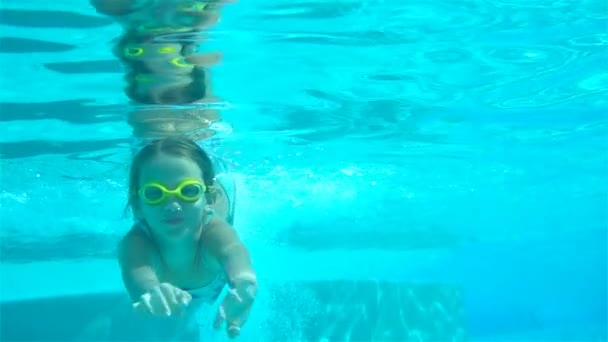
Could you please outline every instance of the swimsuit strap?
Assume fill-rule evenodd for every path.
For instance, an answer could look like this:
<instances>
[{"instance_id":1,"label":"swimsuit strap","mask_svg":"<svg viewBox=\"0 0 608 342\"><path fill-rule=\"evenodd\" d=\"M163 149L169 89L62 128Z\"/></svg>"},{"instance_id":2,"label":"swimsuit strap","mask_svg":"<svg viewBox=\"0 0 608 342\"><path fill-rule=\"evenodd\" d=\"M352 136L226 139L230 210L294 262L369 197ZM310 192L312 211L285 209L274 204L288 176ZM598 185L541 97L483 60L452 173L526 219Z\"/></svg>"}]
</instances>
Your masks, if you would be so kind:
<instances>
[{"instance_id":1,"label":"swimsuit strap","mask_svg":"<svg viewBox=\"0 0 608 342\"><path fill-rule=\"evenodd\" d=\"M209 207L206 210L204 219L202 224L203 226L201 230L201 235L198 242L197 251L195 255L196 261L197 264L201 262L202 256L203 244L205 231L208 225L215 214L215 210Z\"/></svg>"},{"instance_id":2,"label":"swimsuit strap","mask_svg":"<svg viewBox=\"0 0 608 342\"><path fill-rule=\"evenodd\" d=\"M207 208L205 217L203 223L204 226L208 225L215 213L215 211L214 209L209 207L210 208Z\"/></svg>"},{"instance_id":3,"label":"swimsuit strap","mask_svg":"<svg viewBox=\"0 0 608 342\"><path fill-rule=\"evenodd\" d=\"M216 176L216 182L226 195L226 199L228 203L228 214L226 220L230 225L234 225L235 200L236 198L236 187L234 178L230 176L225 173L221 173Z\"/></svg>"}]
</instances>

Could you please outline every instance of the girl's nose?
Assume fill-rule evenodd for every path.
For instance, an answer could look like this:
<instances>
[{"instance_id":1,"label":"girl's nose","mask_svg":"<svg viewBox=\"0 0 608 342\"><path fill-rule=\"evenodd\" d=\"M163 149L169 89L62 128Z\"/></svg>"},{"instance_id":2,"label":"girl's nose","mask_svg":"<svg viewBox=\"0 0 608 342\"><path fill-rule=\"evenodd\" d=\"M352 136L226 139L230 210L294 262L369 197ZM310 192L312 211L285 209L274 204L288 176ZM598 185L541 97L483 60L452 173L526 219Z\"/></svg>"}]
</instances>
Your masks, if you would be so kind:
<instances>
[{"instance_id":1,"label":"girl's nose","mask_svg":"<svg viewBox=\"0 0 608 342\"><path fill-rule=\"evenodd\" d=\"M164 211L168 213L173 213L180 212L182 211L182 207L178 201L174 199L172 199L168 201L164 207Z\"/></svg>"}]
</instances>

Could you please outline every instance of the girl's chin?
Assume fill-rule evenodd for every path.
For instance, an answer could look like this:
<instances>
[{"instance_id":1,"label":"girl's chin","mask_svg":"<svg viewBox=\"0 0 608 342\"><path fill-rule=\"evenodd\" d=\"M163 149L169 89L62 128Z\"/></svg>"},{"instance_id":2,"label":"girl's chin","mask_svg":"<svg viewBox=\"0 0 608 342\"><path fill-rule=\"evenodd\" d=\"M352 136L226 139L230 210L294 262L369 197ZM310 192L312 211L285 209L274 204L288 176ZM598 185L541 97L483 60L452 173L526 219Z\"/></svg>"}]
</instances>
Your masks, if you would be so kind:
<instances>
[{"instance_id":1,"label":"girl's chin","mask_svg":"<svg viewBox=\"0 0 608 342\"><path fill-rule=\"evenodd\" d=\"M181 240L191 238L196 238L195 229L192 229L185 226L170 226L172 227L167 227L164 232L164 236L168 239L173 241L177 240Z\"/></svg>"}]
</instances>

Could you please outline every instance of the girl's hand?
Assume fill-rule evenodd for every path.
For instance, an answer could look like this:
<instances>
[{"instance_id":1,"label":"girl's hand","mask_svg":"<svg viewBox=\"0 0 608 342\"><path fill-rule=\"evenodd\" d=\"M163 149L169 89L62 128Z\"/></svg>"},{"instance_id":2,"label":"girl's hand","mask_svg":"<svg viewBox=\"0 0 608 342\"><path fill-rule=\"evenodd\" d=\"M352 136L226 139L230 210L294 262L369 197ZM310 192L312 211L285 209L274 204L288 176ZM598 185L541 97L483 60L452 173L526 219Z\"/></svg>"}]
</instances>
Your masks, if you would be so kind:
<instances>
[{"instance_id":1,"label":"girl's hand","mask_svg":"<svg viewBox=\"0 0 608 342\"><path fill-rule=\"evenodd\" d=\"M155 316L177 316L181 315L184 309L188 306L192 299L191 295L187 292L180 289L168 283L162 283L140 296L139 300L133 304L134 310L139 313Z\"/></svg>"},{"instance_id":2,"label":"girl's hand","mask_svg":"<svg viewBox=\"0 0 608 342\"><path fill-rule=\"evenodd\" d=\"M255 298L257 287L256 282L248 279L234 281L234 287L229 290L229 292L218 310L214 325L215 329L220 329L224 321L226 321L226 329L229 337L233 338L239 335L241 327L243 326L247 319L250 310Z\"/></svg>"}]
</instances>

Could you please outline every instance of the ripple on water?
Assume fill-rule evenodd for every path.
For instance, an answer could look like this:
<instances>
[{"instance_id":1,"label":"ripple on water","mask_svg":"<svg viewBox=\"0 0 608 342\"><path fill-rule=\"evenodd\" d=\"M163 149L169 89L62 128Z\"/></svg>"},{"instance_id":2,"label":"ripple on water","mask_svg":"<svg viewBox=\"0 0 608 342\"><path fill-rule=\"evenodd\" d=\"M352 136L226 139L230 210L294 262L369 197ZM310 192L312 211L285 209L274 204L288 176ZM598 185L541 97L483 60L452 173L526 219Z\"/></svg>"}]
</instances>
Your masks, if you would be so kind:
<instances>
[{"instance_id":1,"label":"ripple on water","mask_svg":"<svg viewBox=\"0 0 608 342\"><path fill-rule=\"evenodd\" d=\"M459 30L459 34L462 34L462 30L470 28L475 30L494 25L499 18L498 16L492 15L494 9L482 2L469 2L465 1L461 2L456 1L448 2L410 2L400 8L398 12L394 11L383 26L386 27L422 27L429 32L441 32Z\"/></svg>"},{"instance_id":2,"label":"ripple on water","mask_svg":"<svg viewBox=\"0 0 608 342\"><path fill-rule=\"evenodd\" d=\"M258 16L265 18L280 19L280 18L289 19L297 18L310 19L318 19L335 18L347 15L357 11L362 7L362 4L358 2L344 2L342 3L321 1L317 2L310 1L308 2L297 2L286 4L273 5L259 8L258 12Z\"/></svg>"},{"instance_id":3,"label":"ripple on water","mask_svg":"<svg viewBox=\"0 0 608 342\"><path fill-rule=\"evenodd\" d=\"M436 48L430 51L423 51L420 57L432 63L439 64L460 63L472 60L472 55L471 51L458 47L442 47L436 46Z\"/></svg>"},{"instance_id":4,"label":"ripple on water","mask_svg":"<svg viewBox=\"0 0 608 342\"><path fill-rule=\"evenodd\" d=\"M542 10L544 15L546 10L553 9L558 9L562 10L567 9L568 14L573 14L577 16L595 19L605 19L608 15L608 3L603 0L520 0L487 0L496 6L505 7L521 8Z\"/></svg>"},{"instance_id":5,"label":"ripple on water","mask_svg":"<svg viewBox=\"0 0 608 342\"><path fill-rule=\"evenodd\" d=\"M594 34L573 38L568 41L571 45L578 46L608 46L608 33L598 33Z\"/></svg>"},{"instance_id":6,"label":"ripple on water","mask_svg":"<svg viewBox=\"0 0 608 342\"><path fill-rule=\"evenodd\" d=\"M460 90L465 90L465 88L477 87L490 83L496 71L495 68L489 67L475 58L474 51L455 46L429 46L427 50L419 52L416 57L416 61L418 65L432 75L433 81L443 86L449 86L453 88L448 91L454 92L456 86Z\"/></svg>"},{"instance_id":7,"label":"ripple on water","mask_svg":"<svg viewBox=\"0 0 608 342\"><path fill-rule=\"evenodd\" d=\"M491 103L494 106L506 109L515 109L550 106L571 101L578 98L590 96L591 92L582 92L571 86L560 85L539 90L533 89L530 90L528 95L504 100Z\"/></svg>"},{"instance_id":8,"label":"ripple on water","mask_svg":"<svg viewBox=\"0 0 608 342\"><path fill-rule=\"evenodd\" d=\"M451 88L447 89L446 85L435 82L432 77L422 74L417 75L407 74L371 74L363 76L365 82L360 82L360 85L353 86L350 91L350 95L359 99L369 101L389 99L407 99L408 102L421 104L430 103L437 105L453 103L462 97L461 92L455 91Z\"/></svg>"},{"instance_id":9,"label":"ripple on water","mask_svg":"<svg viewBox=\"0 0 608 342\"><path fill-rule=\"evenodd\" d=\"M486 87L486 86L495 82L497 76L497 72L495 69L476 63L473 62L469 63L460 63L446 66L438 69L438 72L434 76L434 81L448 87L452 87L448 91L454 92Z\"/></svg>"},{"instance_id":10,"label":"ripple on water","mask_svg":"<svg viewBox=\"0 0 608 342\"><path fill-rule=\"evenodd\" d=\"M505 71L505 79L498 83L513 81L536 76L544 73L553 72L564 68L577 58L578 52L574 50L558 46L523 46L521 47L514 46L510 47L504 47L482 48L480 57L484 63L498 68Z\"/></svg>"},{"instance_id":11,"label":"ripple on water","mask_svg":"<svg viewBox=\"0 0 608 342\"><path fill-rule=\"evenodd\" d=\"M566 76L574 71L565 70L585 53L561 46L518 46L516 47L501 47L482 50L481 57L485 63L495 66L501 72L501 76L494 80L489 88L491 93L485 96L486 102L493 106L512 109L549 106L584 98L585 101L596 101L599 92L606 91L606 76L601 74L590 77L578 82L568 82L563 78L554 78L558 72L565 72ZM547 76L551 79L544 80Z\"/></svg>"},{"instance_id":12,"label":"ripple on water","mask_svg":"<svg viewBox=\"0 0 608 342\"><path fill-rule=\"evenodd\" d=\"M608 91L608 72L604 72L602 73L598 73L582 80L578 83L578 87L585 90L590 91Z\"/></svg>"},{"instance_id":13,"label":"ripple on water","mask_svg":"<svg viewBox=\"0 0 608 342\"><path fill-rule=\"evenodd\" d=\"M554 8L567 7L572 3L568 0L552 0L554 1L546 0L490 0L490 2L496 5L503 6L533 8L540 8L545 9Z\"/></svg>"}]
</instances>

